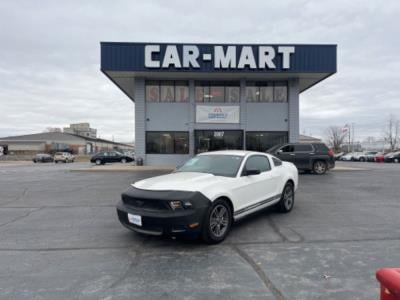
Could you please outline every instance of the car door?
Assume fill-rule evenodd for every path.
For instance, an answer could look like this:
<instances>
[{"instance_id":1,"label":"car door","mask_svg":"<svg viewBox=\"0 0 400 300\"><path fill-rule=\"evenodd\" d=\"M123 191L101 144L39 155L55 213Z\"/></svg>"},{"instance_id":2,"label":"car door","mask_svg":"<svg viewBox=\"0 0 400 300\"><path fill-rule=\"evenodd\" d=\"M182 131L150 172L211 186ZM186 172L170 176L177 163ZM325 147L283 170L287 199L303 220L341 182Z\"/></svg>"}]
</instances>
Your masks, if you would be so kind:
<instances>
[{"instance_id":1,"label":"car door","mask_svg":"<svg viewBox=\"0 0 400 300\"><path fill-rule=\"evenodd\" d=\"M242 170L238 176L237 181L233 190L236 200L235 206L237 212L242 212L250 208L257 207L257 204L274 196L275 189L271 167L268 157L264 155L259 155L255 154L248 157L244 163ZM246 170L253 170L256 169L260 170L260 174L254 175L246 175Z\"/></svg>"},{"instance_id":2,"label":"car door","mask_svg":"<svg viewBox=\"0 0 400 300\"><path fill-rule=\"evenodd\" d=\"M276 153L276 154L281 160L290 162L295 163L296 157L294 150L294 145L288 144L279 149Z\"/></svg>"},{"instance_id":3,"label":"car door","mask_svg":"<svg viewBox=\"0 0 400 300\"><path fill-rule=\"evenodd\" d=\"M315 154L313 147L309 144L296 144L294 145L295 159L295 165L296 165L298 169L310 169L311 167L311 160L312 158Z\"/></svg>"},{"instance_id":4,"label":"car door","mask_svg":"<svg viewBox=\"0 0 400 300\"><path fill-rule=\"evenodd\" d=\"M104 163L108 163L112 162L112 158L110 156L109 152L104 152L102 156L102 160Z\"/></svg>"}]
</instances>

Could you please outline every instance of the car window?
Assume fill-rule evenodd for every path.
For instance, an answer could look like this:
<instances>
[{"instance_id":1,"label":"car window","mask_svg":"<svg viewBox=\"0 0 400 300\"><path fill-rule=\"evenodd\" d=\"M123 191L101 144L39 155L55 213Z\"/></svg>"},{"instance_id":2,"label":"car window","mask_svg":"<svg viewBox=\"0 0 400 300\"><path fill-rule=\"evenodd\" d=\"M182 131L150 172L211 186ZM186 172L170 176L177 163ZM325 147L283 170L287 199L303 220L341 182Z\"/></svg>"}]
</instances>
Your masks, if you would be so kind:
<instances>
[{"instance_id":1,"label":"car window","mask_svg":"<svg viewBox=\"0 0 400 300\"><path fill-rule=\"evenodd\" d=\"M313 149L311 145L307 144L297 144L299 145L295 145L294 148L295 152L309 152L313 151Z\"/></svg>"},{"instance_id":2,"label":"car window","mask_svg":"<svg viewBox=\"0 0 400 300\"><path fill-rule=\"evenodd\" d=\"M282 152L294 152L294 146L292 145L287 145L281 148Z\"/></svg>"},{"instance_id":3,"label":"car window","mask_svg":"<svg viewBox=\"0 0 400 300\"><path fill-rule=\"evenodd\" d=\"M267 157L265 156L257 155L253 155L247 159L245 167L245 170L260 170L261 174L263 172L269 171L271 169L269 161Z\"/></svg>"},{"instance_id":4,"label":"car window","mask_svg":"<svg viewBox=\"0 0 400 300\"><path fill-rule=\"evenodd\" d=\"M275 157L272 157L273 162L275 167L280 166L282 165L282 161Z\"/></svg>"},{"instance_id":5,"label":"car window","mask_svg":"<svg viewBox=\"0 0 400 300\"><path fill-rule=\"evenodd\" d=\"M328 152L329 150L329 149L326 145L322 143L317 143L319 144L313 144L314 147L317 152Z\"/></svg>"}]
</instances>

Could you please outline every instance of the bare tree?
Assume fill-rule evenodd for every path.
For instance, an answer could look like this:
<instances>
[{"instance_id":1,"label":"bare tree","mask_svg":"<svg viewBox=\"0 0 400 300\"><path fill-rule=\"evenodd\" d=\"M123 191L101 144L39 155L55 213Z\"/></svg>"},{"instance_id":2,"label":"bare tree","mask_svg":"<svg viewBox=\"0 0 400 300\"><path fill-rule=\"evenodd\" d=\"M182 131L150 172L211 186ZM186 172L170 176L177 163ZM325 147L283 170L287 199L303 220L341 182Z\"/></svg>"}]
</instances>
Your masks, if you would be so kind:
<instances>
[{"instance_id":1,"label":"bare tree","mask_svg":"<svg viewBox=\"0 0 400 300\"><path fill-rule=\"evenodd\" d=\"M384 139L385 143L389 144L390 148L391 152L392 151L396 150L398 145L400 141L400 121L392 114L391 114L388 119L385 128L384 135Z\"/></svg>"},{"instance_id":2,"label":"bare tree","mask_svg":"<svg viewBox=\"0 0 400 300\"><path fill-rule=\"evenodd\" d=\"M343 143L347 135L345 131L343 131L343 128L338 126L330 126L326 131L327 138L329 146L336 152L340 152L341 150L341 146Z\"/></svg>"}]
</instances>

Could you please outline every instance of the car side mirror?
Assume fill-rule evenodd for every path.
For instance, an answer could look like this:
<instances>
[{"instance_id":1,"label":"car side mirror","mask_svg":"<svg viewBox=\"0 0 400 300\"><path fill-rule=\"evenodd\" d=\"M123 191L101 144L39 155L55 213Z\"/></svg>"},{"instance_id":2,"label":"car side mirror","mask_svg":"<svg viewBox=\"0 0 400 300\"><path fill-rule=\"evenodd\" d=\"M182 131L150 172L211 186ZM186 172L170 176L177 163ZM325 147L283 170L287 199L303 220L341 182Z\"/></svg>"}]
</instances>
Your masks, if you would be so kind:
<instances>
[{"instance_id":1,"label":"car side mirror","mask_svg":"<svg viewBox=\"0 0 400 300\"><path fill-rule=\"evenodd\" d=\"M279 154L283 152L282 148L281 150L280 148L277 152L277 154Z\"/></svg>"},{"instance_id":2,"label":"car side mirror","mask_svg":"<svg viewBox=\"0 0 400 300\"><path fill-rule=\"evenodd\" d=\"M247 175L245 176L257 175L261 173L262 172L258 169L248 169L250 170L246 170L245 174Z\"/></svg>"}]
</instances>

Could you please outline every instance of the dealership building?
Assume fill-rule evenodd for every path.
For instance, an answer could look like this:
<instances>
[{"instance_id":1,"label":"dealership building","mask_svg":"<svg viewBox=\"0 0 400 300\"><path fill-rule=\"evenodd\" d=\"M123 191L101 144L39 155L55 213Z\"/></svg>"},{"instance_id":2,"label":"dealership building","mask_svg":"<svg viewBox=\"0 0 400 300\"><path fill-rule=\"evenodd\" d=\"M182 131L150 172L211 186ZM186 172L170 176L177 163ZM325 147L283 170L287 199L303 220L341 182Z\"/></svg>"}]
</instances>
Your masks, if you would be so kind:
<instances>
[{"instance_id":1,"label":"dealership building","mask_svg":"<svg viewBox=\"0 0 400 300\"><path fill-rule=\"evenodd\" d=\"M255 45L211 44L137 43L101 42L101 71L135 103L135 147L136 157L141 157L147 165L176 165L201 152L225 149L243 149L263 151L274 145L285 142L297 142L299 138L299 94L337 72L336 45L281 45L259 44Z\"/></svg>"}]
</instances>

